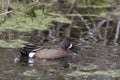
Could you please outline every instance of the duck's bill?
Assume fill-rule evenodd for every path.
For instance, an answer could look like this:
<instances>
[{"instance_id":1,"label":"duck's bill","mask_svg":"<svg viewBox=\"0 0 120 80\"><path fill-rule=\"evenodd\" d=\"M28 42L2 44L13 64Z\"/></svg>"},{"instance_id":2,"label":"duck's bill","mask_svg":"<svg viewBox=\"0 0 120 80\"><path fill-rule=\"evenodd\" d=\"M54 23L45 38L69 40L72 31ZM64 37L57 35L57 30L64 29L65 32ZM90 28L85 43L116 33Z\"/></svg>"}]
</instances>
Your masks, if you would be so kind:
<instances>
[{"instance_id":1,"label":"duck's bill","mask_svg":"<svg viewBox=\"0 0 120 80\"><path fill-rule=\"evenodd\" d=\"M72 47L73 48L70 48L71 51L75 53L78 53L77 49L76 49Z\"/></svg>"}]
</instances>

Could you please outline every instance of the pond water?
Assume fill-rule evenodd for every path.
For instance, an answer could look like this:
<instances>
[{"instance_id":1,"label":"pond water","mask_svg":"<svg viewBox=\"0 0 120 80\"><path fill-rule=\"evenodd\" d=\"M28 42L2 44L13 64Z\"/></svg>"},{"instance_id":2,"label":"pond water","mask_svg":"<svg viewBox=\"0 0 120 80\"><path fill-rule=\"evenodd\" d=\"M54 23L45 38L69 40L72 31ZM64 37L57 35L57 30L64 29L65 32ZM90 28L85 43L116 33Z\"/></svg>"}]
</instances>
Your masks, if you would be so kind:
<instances>
[{"instance_id":1,"label":"pond water","mask_svg":"<svg viewBox=\"0 0 120 80\"><path fill-rule=\"evenodd\" d=\"M67 58L59 60L49 60L45 61L41 60L36 60L34 64L32 66L27 63L27 59L22 59L23 61L16 63L15 64L14 60L16 57L17 52L18 54L18 49L12 48L0 48L0 66L1 64L0 71L0 80L120 80L120 50L119 46L105 46L98 44L94 44L88 43L90 44L80 43L80 40L77 38L73 38L72 40L79 52L75 58ZM44 43L35 43L35 41L40 40L34 37L36 36L31 36L35 38L34 39L30 41L31 37L29 36L27 40L32 43L41 45L42 46L47 46L45 45L54 46L52 45L56 46L62 38L59 40L55 42L49 39L50 40L44 40L43 39ZM38 34L37 36L39 36Z\"/></svg>"}]
</instances>

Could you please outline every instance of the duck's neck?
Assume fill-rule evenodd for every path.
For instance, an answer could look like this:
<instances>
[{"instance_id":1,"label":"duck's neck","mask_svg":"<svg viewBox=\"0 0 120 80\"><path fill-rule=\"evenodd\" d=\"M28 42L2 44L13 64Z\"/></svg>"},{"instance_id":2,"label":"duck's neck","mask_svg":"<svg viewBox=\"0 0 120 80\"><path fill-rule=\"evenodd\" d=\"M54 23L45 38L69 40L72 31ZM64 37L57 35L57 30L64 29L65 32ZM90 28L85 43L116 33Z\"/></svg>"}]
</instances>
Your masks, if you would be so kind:
<instances>
[{"instance_id":1,"label":"duck's neck","mask_svg":"<svg viewBox=\"0 0 120 80\"><path fill-rule=\"evenodd\" d=\"M67 49L64 45L60 45L60 49L61 48L65 50L67 50Z\"/></svg>"}]
</instances>

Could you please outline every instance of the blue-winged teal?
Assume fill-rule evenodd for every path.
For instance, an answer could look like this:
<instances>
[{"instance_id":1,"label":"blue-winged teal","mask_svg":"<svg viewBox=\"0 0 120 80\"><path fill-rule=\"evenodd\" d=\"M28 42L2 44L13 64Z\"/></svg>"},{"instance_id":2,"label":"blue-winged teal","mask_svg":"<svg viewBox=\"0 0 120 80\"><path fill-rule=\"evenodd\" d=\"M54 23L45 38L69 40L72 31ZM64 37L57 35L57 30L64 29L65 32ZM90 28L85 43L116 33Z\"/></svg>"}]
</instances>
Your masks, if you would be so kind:
<instances>
[{"instance_id":1,"label":"blue-winged teal","mask_svg":"<svg viewBox=\"0 0 120 80\"><path fill-rule=\"evenodd\" d=\"M67 39L64 39L60 44L58 48L53 48L55 49L51 48L45 48L41 49L40 47L31 45L27 45L24 47L20 49L21 56L24 57L34 58L47 59L55 59L59 58L66 57L69 55L68 52L68 50L70 50L75 53L77 53L76 49L73 47L72 43L69 43L71 42Z\"/></svg>"}]
</instances>

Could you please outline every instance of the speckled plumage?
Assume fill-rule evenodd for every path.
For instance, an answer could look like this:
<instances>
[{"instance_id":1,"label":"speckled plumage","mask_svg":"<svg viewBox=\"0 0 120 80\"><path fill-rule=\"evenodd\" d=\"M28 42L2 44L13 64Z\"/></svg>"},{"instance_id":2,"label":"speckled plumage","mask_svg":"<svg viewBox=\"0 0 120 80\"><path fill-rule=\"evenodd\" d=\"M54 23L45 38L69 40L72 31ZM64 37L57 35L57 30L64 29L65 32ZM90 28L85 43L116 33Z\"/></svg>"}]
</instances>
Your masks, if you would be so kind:
<instances>
[{"instance_id":1,"label":"speckled plumage","mask_svg":"<svg viewBox=\"0 0 120 80\"><path fill-rule=\"evenodd\" d=\"M42 58L45 59L43 58L48 59L52 59L65 57L69 54L68 53L67 51L60 48L56 48L58 49L45 49L37 51L35 55L34 54L35 58Z\"/></svg>"}]
</instances>

